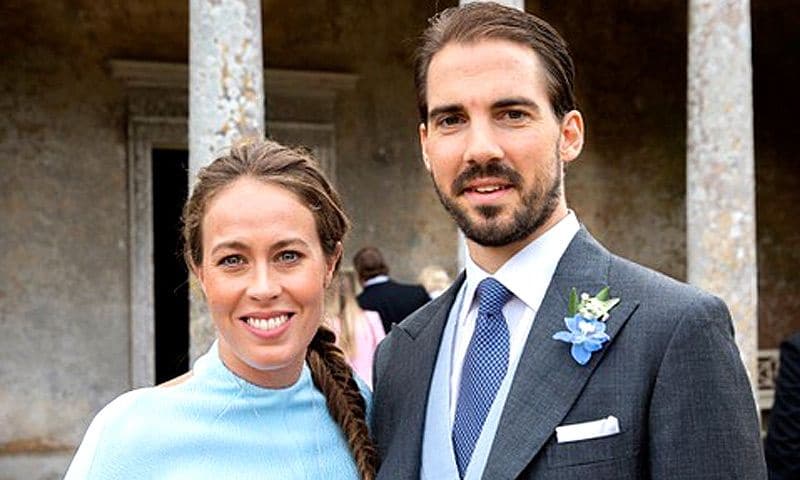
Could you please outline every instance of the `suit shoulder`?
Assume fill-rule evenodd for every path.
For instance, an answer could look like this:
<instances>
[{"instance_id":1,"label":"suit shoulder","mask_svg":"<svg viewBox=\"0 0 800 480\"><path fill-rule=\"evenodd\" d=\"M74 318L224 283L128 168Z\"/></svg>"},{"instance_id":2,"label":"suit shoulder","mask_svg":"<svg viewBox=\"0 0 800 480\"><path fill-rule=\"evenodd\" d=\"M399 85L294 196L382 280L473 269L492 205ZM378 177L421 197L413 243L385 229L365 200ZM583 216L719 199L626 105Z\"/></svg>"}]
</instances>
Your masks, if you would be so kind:
<instances>
[{"instance_id":1,"label":"suit shoulder","mask_svg":"<svg viewBox=\"0 0 800 480\"><path fill-rule=\"evenodd\" d=\"M647 331L656 332L674 331L681 324L694 332L713 327L727 337L733 335L733 326L729 310L722 299L703 290L621 257L612 256L609 274L609 282L612 296L620 297L623 301L630 300L638 302L637 317L645 322L634 322L640 326L646 326Z\"/></svg>"},{"instance_id":2,"label":"suit shoulder","mask_svg":"<svg viewBox=\"0 0 800 480\"><path fill-rule=\"evenodd\" d=\"M636 292L636 296L641 298L683 305L693 303L722 303L721 299L697 287L671 277L665 274L622 257L612 255L609 278L613 295L615 290L619 292Z\"/></svg>"},{"instance_id":3,"label":"suit shoulder","mask_svg":"<svg viewBox=\"0 0 800 480\"><path fill-rule=\"evenodd\" d=\"M790 350L800 351L800 332L797 332L784 340L781 345L781 350L787 350L792 349Z\"/></svg>"}]
</instances>

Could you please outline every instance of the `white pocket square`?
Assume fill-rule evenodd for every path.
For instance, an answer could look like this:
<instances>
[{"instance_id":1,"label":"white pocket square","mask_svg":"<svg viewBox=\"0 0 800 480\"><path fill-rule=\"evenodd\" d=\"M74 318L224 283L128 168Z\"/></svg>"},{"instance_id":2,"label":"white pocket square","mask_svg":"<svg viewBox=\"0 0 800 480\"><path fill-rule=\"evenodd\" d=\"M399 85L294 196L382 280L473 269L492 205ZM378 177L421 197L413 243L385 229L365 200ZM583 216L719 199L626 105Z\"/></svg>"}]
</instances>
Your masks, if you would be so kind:
<instances>
[{"instance_id":1,"label":"white pocket square","mask_svg":"<svg viewBox=\"0 0 800 480\"><path fill-rule=\"evenodd\" d=\"M574 424L560 426L555 429L558 443L564 443L599 438L614 435L620 433L619 424L618 419L614 416L610 416L598 420Z\"/></svg>"}]
</instances>

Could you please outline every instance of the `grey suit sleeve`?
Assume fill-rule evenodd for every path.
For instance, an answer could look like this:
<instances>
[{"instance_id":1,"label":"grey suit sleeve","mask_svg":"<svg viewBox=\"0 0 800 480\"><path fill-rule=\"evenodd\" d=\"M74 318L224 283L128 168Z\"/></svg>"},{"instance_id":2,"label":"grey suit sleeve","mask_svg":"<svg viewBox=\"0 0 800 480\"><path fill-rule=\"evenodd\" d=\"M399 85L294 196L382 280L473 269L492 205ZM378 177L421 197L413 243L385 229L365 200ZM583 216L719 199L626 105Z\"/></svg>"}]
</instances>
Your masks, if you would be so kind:
<instances>
[{"instance_id":1,"label":"grey suit sleeve","mask_svg":"<svg viewBox=\"0 0 800 480\"><path fill-rule=\"evenodd\" d=\"M373 358L372 372L373 386L373 393L377 390L380 381L383 375L385 359L385 347L387 344L387 336L376 347ZM371 432L375 433L375 425L374 414L370 418L370 424ZM373 394L373 402L375 401L375 397ZM373 413L375 408L373 403Z\"/></svg>"},{"instance_id":2,"label":"grey suit sleeve","mask_svg":"<svg viewBox=\"0 0 800 480\"><path fill-rule=\"evenodd\" d=\"M649 413L649 451L651 479L726 479L758 480L767 478L761 443L754 399L749 382L733 339L731 318L724 303L715 297L701 296L685 307L670 339L656 378Z\"/></svg>"}]
</instances>

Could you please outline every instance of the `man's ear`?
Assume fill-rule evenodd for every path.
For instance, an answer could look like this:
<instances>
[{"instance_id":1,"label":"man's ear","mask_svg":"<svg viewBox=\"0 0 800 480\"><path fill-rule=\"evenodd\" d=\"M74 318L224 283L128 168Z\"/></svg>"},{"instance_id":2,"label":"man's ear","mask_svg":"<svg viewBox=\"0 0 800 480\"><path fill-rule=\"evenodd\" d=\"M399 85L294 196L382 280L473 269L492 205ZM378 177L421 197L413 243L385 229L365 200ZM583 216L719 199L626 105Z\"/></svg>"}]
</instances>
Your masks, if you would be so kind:
<instances>
[{"instance_id":1,"label":"man's ear","mask_svg":"<svg viewBox=\"0 0 800 480\"><path fill-rule=\"evenodd\" d=\"M332 281L335 270L341 259L343 251L343 247L342 242L337 242L334 253L329 258L327 262L326 268L326 272L324 280L324 288L328 288Z\"/></svg>"},{"instance_id":2,"label":"man's ear","mask_svg":"<svg viewBox=\"0 0 800 480\"><path fill-rule=\"evenodd\" d=\"M561 122L561 127L559 149L560 159L565 162L570 162L574 160L578 157L582 150L584 142L584 124L582 116L580 112L575 109L565 114Z\"/></svg>"},{"instance_id":3,"label":"man's ear","mask_svg":"<svg viewBox=\"0 0 800 480\"><path fill-rule=\"evenodd\" d=\"M426 147L427 143L427 128L425 123L421 122L418 129L419 133L420 144L422 155L423 161L426 168L430 173L431 170L430 161L428 156Z\"/></svg>"}]
</instances>

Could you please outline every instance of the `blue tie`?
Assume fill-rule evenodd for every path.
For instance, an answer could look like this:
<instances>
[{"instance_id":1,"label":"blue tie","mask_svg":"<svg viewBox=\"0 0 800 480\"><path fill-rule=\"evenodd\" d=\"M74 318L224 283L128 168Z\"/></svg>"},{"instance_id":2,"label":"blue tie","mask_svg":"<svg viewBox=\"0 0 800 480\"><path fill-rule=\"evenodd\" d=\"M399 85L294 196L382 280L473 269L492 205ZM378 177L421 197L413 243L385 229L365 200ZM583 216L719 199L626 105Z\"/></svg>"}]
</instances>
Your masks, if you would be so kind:
<instances>
[{"instance_id":1,"label":"blue tie","mask_svg":"<svg viewBox=\"0 0 800 480\"><path fill-rule=\"evenodd\" d=\"M490 277L480 282L477 289L479 305L475 329L464 360L453 428L453 441L457 465L461 479L463 478L491 406L507 371L509 354L509 330L501 310L513 294L499 282Z\"/></svg>"}]
</instances>

